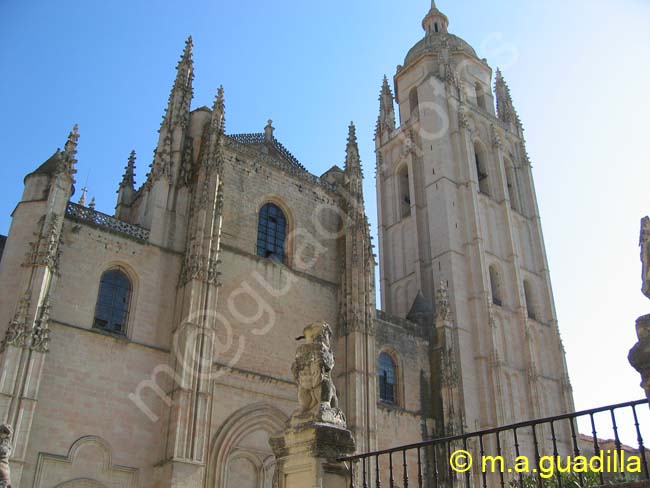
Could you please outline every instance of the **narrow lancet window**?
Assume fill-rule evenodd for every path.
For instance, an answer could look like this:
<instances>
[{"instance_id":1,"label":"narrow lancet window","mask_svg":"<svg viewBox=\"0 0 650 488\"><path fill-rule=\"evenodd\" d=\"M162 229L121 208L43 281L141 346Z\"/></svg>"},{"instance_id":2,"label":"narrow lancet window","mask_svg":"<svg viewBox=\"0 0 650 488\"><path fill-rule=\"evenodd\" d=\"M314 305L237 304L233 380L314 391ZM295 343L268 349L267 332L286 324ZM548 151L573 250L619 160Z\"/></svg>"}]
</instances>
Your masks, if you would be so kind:
<instances>
[{"instance_id":1,"label":"narrow lancet window","mask_svg":"<svg viewBox=\"0 0 650 488\"><path fill-rule=\"evenodd\" d=\"M405 163L399 170L397 174L398 182L399 202L400 216L402 219L411 215L411 203L410 184L408 167Z\"/></svg>"},{"instance_id":2,"label":"narrow lancet window","mask_svg":"<svg viewBox=\"0 0 650 488\"><path fill-rule=\"evenodd\" d=\"M505 162L505 168L506 176L507 190L511 208L516 211L519 211L519 203L517 186L516 175L512 163L506 159Z\"/></svg>"},{"instance_id":3,"label":"narrow lancet window","mask_svg":"<svg viewBox=\"0 0 650 488\"><path fill-rule=\"evenodd\" d=\"M497 269L495 265L491 265L489 268L489 273L491 290L492 298L492 303L501 307L502 303L501 290L500 281L500 277Z\"/></svg>"},{"instance_id":4,"label":"narrow lancet window","mask_svg":"<svg viewBox=\"0 0 650 488\"><path fill-rule=\"evenodd\" d=\"M484 194L489 195L490 191L487 171L484 157L478 146L475 146L475 161L477 173L478 182L479 186L479 191Z\"/></svg>"},{"instance_id":5,"label":"narrow lancet window","mask_svg":"<svg viewBox=\"0 0 650 488\"><path fill-rule=\"evenodd\" d=\"M534 296L532 288L530 283L528 280L524 280L524 285L525 303L527 311L528 318L535 320L537 319L535 307Z\"/></svg>"}]
</instances>

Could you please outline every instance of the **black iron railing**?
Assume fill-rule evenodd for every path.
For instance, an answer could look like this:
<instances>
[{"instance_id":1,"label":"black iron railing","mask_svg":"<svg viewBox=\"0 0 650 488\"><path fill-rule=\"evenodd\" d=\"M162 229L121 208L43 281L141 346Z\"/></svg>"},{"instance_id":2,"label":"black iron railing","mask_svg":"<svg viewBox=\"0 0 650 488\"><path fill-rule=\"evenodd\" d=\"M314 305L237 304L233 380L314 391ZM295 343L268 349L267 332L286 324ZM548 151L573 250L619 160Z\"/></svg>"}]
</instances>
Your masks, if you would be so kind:
<instances>
[{"instance_id":1,"label":"black iron railing","mask_svg":"<svg viewBox=\"0 0 650 488\"><path fill-rule=\"evenodd\" d=\"M650 479L647 456L638 415L648 415L648 400L645 399L529 421L475 432L451 436L343 458L339 460L348 464L351 474L349 488L401 488L484 487L540 487L555 486L562 488L596 485L619 480L625 474L624 463L626 454L628 461L634 456L639 462L633 473L626 473L634 479ZM636 439L636 447L625 445L619 437L623 416L629 421L624 425ZM611 434L613 439L604 440L599 438L597 426ZM591 431L589 435L580 434L578 426L582 421ZM578 455L593 463L586 466L575 464ZM452 456L457 452L467 453L464 464ZM603 416L606 420L602 426Z\"/></svg>"}]
</instances>

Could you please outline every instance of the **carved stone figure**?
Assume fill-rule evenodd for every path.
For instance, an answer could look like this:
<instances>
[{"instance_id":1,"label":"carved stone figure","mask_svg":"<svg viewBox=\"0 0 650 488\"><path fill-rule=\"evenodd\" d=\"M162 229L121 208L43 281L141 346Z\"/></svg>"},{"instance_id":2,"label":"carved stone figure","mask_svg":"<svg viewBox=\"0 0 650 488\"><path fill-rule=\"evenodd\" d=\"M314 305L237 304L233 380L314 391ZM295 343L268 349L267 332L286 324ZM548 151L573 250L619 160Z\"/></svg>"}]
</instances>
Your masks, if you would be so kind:
<instances>
[{"instance_id":1,"label":"carved stone figure","mask_svg":"<svg viewBox=\"0 0 650 488\"><path fill-rule=\"evenodd\" d=\"M449 300L448 287L446 281L440 281L438 287L436 291L436 314L438 318L444 321L451 320L451 310Z\"/></svg>"},{"instance_id":2,"label":"carved stone figure","mask_svg":"<svg viewBox=\"0 0 650 488\"><path fill-rule=\"evenodd\" d=\"M11 488L11 481L9 460L12 450L12 446L13 428L8 424L2 424L0 427L0 488Z\"/></svg>"},{"instance_id":3,"label":"carved stone figure","mask_svg":"<svg viewBox=\"0 0 650 488\"><path fill-rule=\"evenodd\" d=\"M636 328L638 341L630 351L628 357L629 362L640 374L642 378L641 386L644 388L647 397L650 398L650 314L638 318L636 322ZM646 216L641 220L640 241L639 239L640 251L640 255L642 263L642 291L645 296L650 298L650 218Z\"/></svg>"},{"instance_id":4,"label":"carved stone figure","mask_svg":"<svg viewBox=\"0 0 650 488\"><path fill-rule=\"evenodd\" d=\"M298 387L298 399L300 407L293 415L291 419L292 426L309 422L319 422L333 424L345 427L346 423L344 414L338 407L338 399L331 375L334 364L334 358L330 344L332 333L331 327L326 322L317 322L306 327L300 339L305 339L305 344L300 345L297 349L292 371Z\"/></svg>"},{"instance_id":5,"label":"carved stone figure","mask_svg":"<svg viewBox=\"0 0 650 488\"><path fill-rule=\"evenodd\" d=\"M650 218L646 216L641 221L641 225L640 240L639 244L641 249L640 254L642 265L642 292L646 297L650 298Z\"/></svg>"}]
</instances>

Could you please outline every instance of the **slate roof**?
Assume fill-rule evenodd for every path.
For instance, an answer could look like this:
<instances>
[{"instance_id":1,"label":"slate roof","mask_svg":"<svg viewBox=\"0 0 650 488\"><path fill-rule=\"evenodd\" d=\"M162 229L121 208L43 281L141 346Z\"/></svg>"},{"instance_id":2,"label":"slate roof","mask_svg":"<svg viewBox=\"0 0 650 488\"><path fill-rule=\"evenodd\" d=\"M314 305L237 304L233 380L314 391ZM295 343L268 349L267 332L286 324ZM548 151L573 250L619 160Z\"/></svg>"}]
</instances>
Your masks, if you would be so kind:
<instances>
[{"instance_id":1,"label":"slate roof","mask_svg":"<svg viewBox=\"0 0 650 488\"><path fill-rule=\"evenodd\" d=\"M241 133L239 134L227 134L228 137L240 143L248 145L265 145L269 146L281 157L293 165L301 169L306 171L306 169L292 153L274 137L269 141L265 138L265 133Z\"/></svg>"},{"instance_id":2,"label":"slate roof","mask_svg":"<svg viewBox=\"0 0 650 488\"><path fill-rule=\"evenodd\" d=\"M1 261L4 250L7 238L7 236L1 235L0 236L0 259Z\"/></svg>"},{"instance_id":3,"label":"slate roof","mask_svg":"<svg viewBox=\"0 0 650 488\"><path fill-rule=\"evenodd\" d=\"M406 319L413 321L419 316L424 315L433 315L435 311L434 305L432 301L424 297L422 293L419 291L408 314Z\"/></svg>"},{"instance_id":4,"label":"slate roof","mask_svg":"<svg viewBox=\"0 0 650 488\"><path fill-rule=\"evenodd\" d=\"M61 152L58 150L51 156L35 170L27 175L26 177L39 174L51 176L51 175L55 174L61 161L62 157Z\"/></svg>"}]
</instances>

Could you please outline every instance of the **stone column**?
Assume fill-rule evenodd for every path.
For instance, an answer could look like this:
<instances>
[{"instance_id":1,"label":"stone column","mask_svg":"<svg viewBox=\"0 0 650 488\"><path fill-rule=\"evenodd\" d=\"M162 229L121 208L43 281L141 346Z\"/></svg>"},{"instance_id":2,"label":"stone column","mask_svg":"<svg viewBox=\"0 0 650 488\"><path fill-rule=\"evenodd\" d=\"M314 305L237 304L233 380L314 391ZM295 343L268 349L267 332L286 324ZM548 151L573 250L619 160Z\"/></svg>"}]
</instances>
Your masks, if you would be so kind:
<instances>
[{"instance_id":1,"label":"stone column","mask_svg":"<svg viewBox=\"0 0 650 488\"><path fill-rule=\"evenodd\" d=\"M298 347L292 369L298 388L298 399L300 407L291 417L284 432L269 440L276 458L276 478L273 485L279 488L347 488L349 484L349 472L345 465L337 461L340 457L352 454L356 447L351 433L347 428L345 416L338 406L338 398L331 376L334 360L330 344L332 332L330 326L323 322L318 322L305 327L303 338L306 342Z\"/></svg>"}]
</instances>

